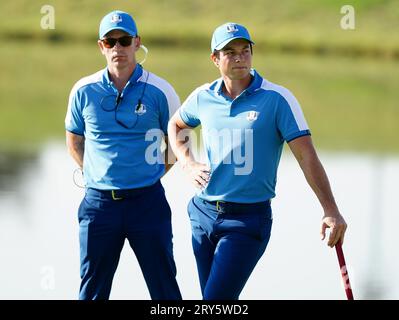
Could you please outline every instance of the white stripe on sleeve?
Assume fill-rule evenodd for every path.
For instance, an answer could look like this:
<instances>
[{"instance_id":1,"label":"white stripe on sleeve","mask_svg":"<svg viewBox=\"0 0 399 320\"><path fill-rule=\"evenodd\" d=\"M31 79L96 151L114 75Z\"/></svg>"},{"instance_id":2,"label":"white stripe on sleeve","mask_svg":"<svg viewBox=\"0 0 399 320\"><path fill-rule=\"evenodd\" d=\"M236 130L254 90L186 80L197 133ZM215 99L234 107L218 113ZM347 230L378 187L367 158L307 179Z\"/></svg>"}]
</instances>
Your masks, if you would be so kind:
<instances>
[{"instance_id":1,"label":"white stripe on sleeve","mask_svg":"<svg viewBox=\"0 0 399 320\"><path fill-rule=\"evenodd\" d=\"M305 118L303 112L299 103L293 94L289 90L282 86L273 83L264 79L262 83L261 88L265 90L271 90L279 93L287 102L290 107L293 114L296 122L298 126L299 130L303 131L304 130L308 130L309 128Z\"/></svg>"},{"instance_id":2,"label":"white stripe on sleeve","mask_svg":"<svg viewBox=\"0 0 399 320\"><path fill-rule=\"evenodd\" d=\"M147 83L153 85L161 90L165 95L167 99L168 106L169 112L169 119L171 118L176 111L180 106L180 99L173 87L165 80L159 77L152 73L145 70L143 70L143 73L140 79L140 81L146 81L147 78L147 82Z\"/></svg>"}]
</instances>

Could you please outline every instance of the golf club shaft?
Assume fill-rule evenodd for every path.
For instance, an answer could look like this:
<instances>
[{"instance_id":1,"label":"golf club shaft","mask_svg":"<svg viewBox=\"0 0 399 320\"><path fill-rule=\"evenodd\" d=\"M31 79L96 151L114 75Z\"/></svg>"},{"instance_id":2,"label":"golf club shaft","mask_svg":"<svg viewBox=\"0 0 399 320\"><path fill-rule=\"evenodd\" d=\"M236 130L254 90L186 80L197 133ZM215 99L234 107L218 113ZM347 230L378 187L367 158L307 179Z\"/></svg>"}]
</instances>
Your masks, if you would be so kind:
<instances>
[{"instance_id":1,"label":"golf club shaft","mask_svg":"<svg viewBox=\"0 0 399 320\"><path fill-rule=\"evenodd\" d=\"M348 300L354 300L352 291L350 283L349 277L343 252L341 242L338 242L335 246L339 263L341 274L344 284L346 295Z\"/></svg>"}]
</instances>

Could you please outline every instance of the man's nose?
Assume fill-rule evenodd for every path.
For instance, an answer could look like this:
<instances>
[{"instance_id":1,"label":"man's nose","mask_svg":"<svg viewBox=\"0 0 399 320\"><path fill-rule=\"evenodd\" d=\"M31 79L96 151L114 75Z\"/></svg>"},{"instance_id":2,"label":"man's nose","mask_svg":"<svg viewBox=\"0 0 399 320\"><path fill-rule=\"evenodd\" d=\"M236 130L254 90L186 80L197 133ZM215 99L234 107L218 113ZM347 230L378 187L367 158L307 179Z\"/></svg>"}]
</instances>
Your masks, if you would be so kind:
<instances>
[{"instance_id":1,"label":"man's nose","mask_svg":"<svg viewBox=\"0 0 399 320\"><path fill-rule=\"evenodd\" d=\"M243 54L241 53L236 53L233 57L235 62L240 62L242 59Z\"/></svg>"},{"instance_id":2,"label":"man's nose","mask_svg":"<svg viewBox=\"0 0 399 320\"><path fill-rule=\"evenodd\" d=\"M119 44L119 40L117 41L116 42L114 48L118 48L122 47L120 43Z\"/></svg>"}]
</instances>

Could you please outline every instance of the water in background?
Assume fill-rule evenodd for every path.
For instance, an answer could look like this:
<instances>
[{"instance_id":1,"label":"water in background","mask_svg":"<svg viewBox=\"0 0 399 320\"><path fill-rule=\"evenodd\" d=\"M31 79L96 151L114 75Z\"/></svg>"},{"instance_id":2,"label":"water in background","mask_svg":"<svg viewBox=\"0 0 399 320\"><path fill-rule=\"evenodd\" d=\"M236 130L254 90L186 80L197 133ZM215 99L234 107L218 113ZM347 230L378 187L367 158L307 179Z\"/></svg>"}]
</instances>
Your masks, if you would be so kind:
<instances>
[{"instance_id":1,"label":"water in background","mask_svg":"<svg viewBox=\"0 0 399 320\"><path fill-rule=\"evenodd\" d=\"M72 177L75 166L61 142L47 144L37 155L14 159L7 162L16 170L0 169L0 299L76 299L80 282L79 275L79 256L77 210L84 191L74 185ZM349 225L344 245L344 249L355 299L399 299L399 256L397 248L399 237L395 229L399 222L398 186L399 174L399 158L367 154L333 154L320 152L319 155L329 176L338 204ZM286 151L282 158L278 176L277 197L273 201L274 223L268 248L258 264L241 295L241 299L345 299L335 250L327 247L325 242L320 241L319 232L322 210L316 198L308 186L298 165L290 153ZM201 299L194 258L192 253L189 221L186 212L186 204L195 191L183 174L178 164L162 180L173 212L174 250L178 271L178 280L184 299ZM137 262L130 248L126 242L114 281L111 299L150 299Z\"/></svg>"}]
</instances>

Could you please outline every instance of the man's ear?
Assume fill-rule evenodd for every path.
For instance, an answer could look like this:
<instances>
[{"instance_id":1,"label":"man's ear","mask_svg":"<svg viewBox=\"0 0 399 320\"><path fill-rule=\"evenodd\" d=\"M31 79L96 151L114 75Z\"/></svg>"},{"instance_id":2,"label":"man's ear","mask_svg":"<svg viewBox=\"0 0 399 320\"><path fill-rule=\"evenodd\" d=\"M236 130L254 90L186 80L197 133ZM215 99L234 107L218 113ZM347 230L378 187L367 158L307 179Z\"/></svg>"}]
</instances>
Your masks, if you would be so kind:
<instances>
[{"instance_id":1,"label":"man's ear","mask_svg":"<svg viewBox=\"0 0 399 320\"><path fill-rule=\"evenodd\" d=\"M218 53L212 52L214 53L211 53L210 57L213 62L218 69L219 67L219 53Z\"/></svg>"},{"instance_id":2,"label":"man's ear","mask_svg":"<svg viewBox=\"0 0 399 320\"><path fill-rule=\"evenodd\" d=\"M100 50L103 55L106 54L104 52L104 48L103 44L101 40L97 40L99 41L97 42Z\"/></svg>"},{"instance_id":3,"label":"man's ear","mask_svg":"<svg viewBox=\"0 0 399 320\"><path fill-rule=\"evenodd\" d=\"M134 40L134 43L135 51L138 51L140 49L141 43L141 38L140 36L136 36L133 40Z\"/></svg>"}]
</instances>

